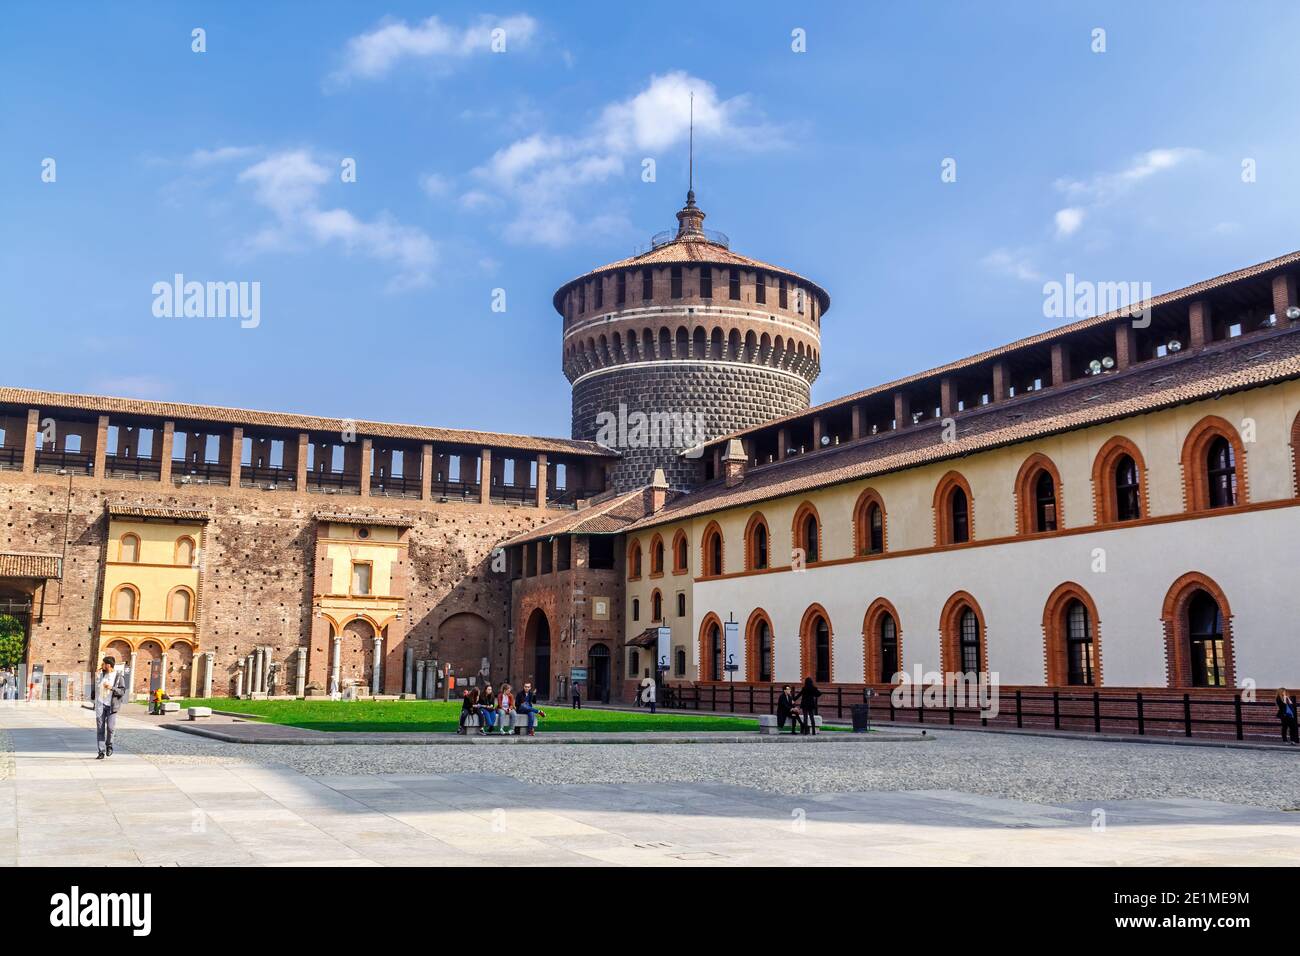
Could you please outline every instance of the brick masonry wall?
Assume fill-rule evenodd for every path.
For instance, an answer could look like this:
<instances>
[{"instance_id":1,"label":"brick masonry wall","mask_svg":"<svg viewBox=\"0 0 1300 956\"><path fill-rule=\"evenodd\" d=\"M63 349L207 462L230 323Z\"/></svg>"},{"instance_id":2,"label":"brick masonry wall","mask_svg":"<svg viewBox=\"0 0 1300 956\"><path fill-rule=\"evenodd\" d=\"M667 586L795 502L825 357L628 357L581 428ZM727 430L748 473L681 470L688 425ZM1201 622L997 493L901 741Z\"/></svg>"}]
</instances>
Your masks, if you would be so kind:
<instances>
[{"instance_id":1,"label":"brick masonry wall","mask_svg":"<svg viewBox=\"0 0 1300 956\"><path fill-rule=\"evenodd\" d=\"M298 645L310 645L316 524L313 515L319 511L358 511L411 520L404 642L414 648L416 659L440 657L444 638L458 671L489 657L493 679L505 672L510 593L507 575L490 570L490 552L500 541L555 517L559 512L526 507L395 503L380 499L208 487L173 488L150 482L73 478L71 497L65 476L0 472L0 550L63 553L66 521L67 555L63 582L50 582L44 614L32 620L28 662L45 664L46 674L86 674L99 657L98 634L108 505L205 509L211 514L203 545L197 657L209 650L216 654L213 694L233 694L239 661L257 645L271 645L280 668L276 690L292 692ZM385 690L401 691L403 644L385 647Z\"/></svg>"},{"instance_id":2,"label":"brick masonry wall","mask_svg":"<svg viewBox=\"0 0 1300 956\"><path fill-rule=\"evenodd\" d=\"M545 684L551 694L557 693L557 677L564 677L565 703L570 692L569 677L571 667L586 667L592 645L603 643L610 653L611 700L619 700L621 686L619 678L626 664L623 645L624 573L618 560L615 569L592 569L586 566L585 538L579 537L573 543L573 566L571 570L519 579L513 582L514 638L512 646L511 680L517 689L528 679L540 686L543 682L535 672L535 645L528 630L529 620L538 609L545 614L551 633L550 675ZM609 620L593 620L592 600L598 596L609 600ZM578 618L578 640L571 644L567 634L571 614Z\"/></svg>"},{"instance_id":3,"label":"brick masonry wall","mask_svg":"<svg viewBox=\"0 0 1300 956\"><path fill-rule=\"evenodd\" d=\"M631 412L689 415L702 414L706 440L809 408L810 386L798 379L760 366L719 361L703 365L661 365L623 368L587 378L574 385L572 400L572 437L596 441L599 432L598 417L603 411L618 415L620 402ZM678 455L680 448L666 447L617 448L624 456L612 469L612 486L623 491L646 484L656 467L663 468L672 487L685 488L703 480L703 460L685 460Z\"/></svg>"}]
</instances>

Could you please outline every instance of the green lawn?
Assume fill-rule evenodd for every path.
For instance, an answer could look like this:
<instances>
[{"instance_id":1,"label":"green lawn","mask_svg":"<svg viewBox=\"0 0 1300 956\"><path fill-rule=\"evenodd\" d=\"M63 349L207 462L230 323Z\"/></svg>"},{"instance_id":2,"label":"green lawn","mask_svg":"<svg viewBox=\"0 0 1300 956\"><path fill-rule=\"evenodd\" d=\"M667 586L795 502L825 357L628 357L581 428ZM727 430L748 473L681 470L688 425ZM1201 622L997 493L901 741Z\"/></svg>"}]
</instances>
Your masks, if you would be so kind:
<instances>
[{"instance_id":1,"label":"green lawn","mask_svg":"<svg viewBox=\"0 0 1300 956\"><path fill-rule=\"evenodd\" d=\"M181 701L181 707L199 705L279 724L321 731L366 732L453 732L457 727L460 710L460 702L424 701L342 701L318 700L275 701L217 698ZM592 732L688 732L715 731L753 732L758 723L752 718L678 715L586 709L573 711L566 705L542 706L548 717L539 721L539 733Z\"/></svg>"}]
</instances>

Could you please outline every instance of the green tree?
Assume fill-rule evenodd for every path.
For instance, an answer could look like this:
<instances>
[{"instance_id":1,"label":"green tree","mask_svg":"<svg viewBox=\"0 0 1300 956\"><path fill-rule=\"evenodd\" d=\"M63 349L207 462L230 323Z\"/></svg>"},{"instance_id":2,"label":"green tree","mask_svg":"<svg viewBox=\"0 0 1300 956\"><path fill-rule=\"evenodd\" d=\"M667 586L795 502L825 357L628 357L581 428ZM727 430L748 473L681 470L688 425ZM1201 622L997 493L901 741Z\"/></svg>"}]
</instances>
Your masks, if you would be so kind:
<instances>
[{"instance_id":1,"label":"green tree","mask_svg":"<svg viewBox=\"0 0 1300 956\"><path fill-rule=\"evenodd\" d=\"M15 667L22 663L25 655L25 629L21 620L14 616L0 613L0 667L7 668Z\"/></svg>"}]
</instances>

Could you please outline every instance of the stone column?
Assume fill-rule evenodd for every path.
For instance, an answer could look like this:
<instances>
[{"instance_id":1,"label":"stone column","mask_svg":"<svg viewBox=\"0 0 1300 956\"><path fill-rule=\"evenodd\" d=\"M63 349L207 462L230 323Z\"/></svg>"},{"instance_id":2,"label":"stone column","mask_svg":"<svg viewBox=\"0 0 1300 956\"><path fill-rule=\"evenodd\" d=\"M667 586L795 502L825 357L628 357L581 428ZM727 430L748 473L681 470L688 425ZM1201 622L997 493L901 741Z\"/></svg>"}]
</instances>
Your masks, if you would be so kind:
<instances>
[{"instance_id":1,"label":"stone column","mask_svg":"<svg viewBox=\"0 0 1300 956\"><path fill-rule=\"evenodd\" d=\"M481 451L480 484L480 503L486 505L490 503L492 472L492 450L484 447Z\"/></svg>"},{"instance_id":2,"label":"stone column","mask_svg":"<svg viewBox=\"0 0 1300 956\"><path fill-rule=\"evenodd\" d=\"M235 695L237 699L244 695L245 671L245 662L241 660L239 663L236 678Z\"/></svg>"},{"instance_id":3,"label":"stone column","mask_svg":"<svg viewBox=\"0 0 1300 956\"><path fill-rule=\"evenodd\" d=\"M137 674L136 670L138 655L135 651L131 653L129 665L129 686L127 700L134 700L137 684Z\"/></svg>"},{"instance_id":4,"label":"stone column","mask_svg":"<svg viewBox=\"0 0 1300 956\"><path fill-rule=\"evenodd\" d=\"M992 366L992 401L1000 402L1008 399L1009 385L1008 380L1009 372L1006 362L998 361Z\"/></svg>"},{"instance_id":5,"label":"stone column","mask_svg":"<svg viewBox=\"0 0 1300 956\"><path fill-rule=\"evenodd\" d=\"M168 672L167 667L167 651L163 650L160 654L159 661L159 671L160 685L165 695L168 691L167 688L168 684L167 679Z\"/></svg>"},{"instance_id":6,"label":"stone column","mask_svg":"<svg viewBox=\"0 0 1300 956\"><path fill-rule=\"evenodd\" d=\"M377 635L373 639L373 672L371 690L372 695L382 694L383 680L382 662L383 658L383 638Z\"/></svg>"},{"instance_id":7,"label":"stone column","mask_svg":"<svg viewBox=\"0 0 1300 956\"><path fill-rule=\"evenodd\" d=\"M296 649L295 694L298 697L305 697L305 693L307 677L307 647L300 646Z\"/></svg>"},{"instance_id":8,"label":"stone column","mask_svg":"<svg viewBox=\"0 0 1300 956\"><path fill-rule=\"evenodd\" d=\"M1070 351L1067 344L1060 342L1052 343L1051 350L1052 385L1060 385L1070 380Z\"/></svg>"},{"instance_id":9,"label":"stone column","mask_svg":"<svg viewBox=\"0 0 1300 956\"><path fill-rule=\"evenodd\" d=\"M900 391L894 393L894 416L896 429L903 429L912 425L910 398L906 393Z\"/></svg>"},{"instance_id":10,"label":"stone column","mask_svg":"<svg viewBox=\"0 0 1300 956\"><path fill-rule=\"evenodd\" d=\"M250 692L256 693L265 690L262 684L263 672L263 648L259 646L254 648L252 655L252 674L250 684Z\"/></svg>"},{"instance_id":11,"label":"stone column","mask_svg":"<svg viewBox=\"0 0 1300 956\"><path fill-rule=\"evenodd\" d=\"M262 691L269 693L270 691L271 667L273 655L273 649L270 645L263 648L263 669L261 679Z\"/></svg>"},{"instance_id":12,"label":"stone column","mask_svg":"<svg viewBox=\"0 0 1300 956\"><path fill-rule=\"evenodd\" d=\"M337 691L341 692L341 635L336 635L333 640L332 647L330 673L330 688Z\"/></svg>"},{"instance_id":13,"label":"stone column","mask_svg":"<svg viewBox=\"0 0 1300 956\"><path fill-rule=\"evenodd\" d=\"M1212 341L1211 307L1209 302L1205 300L1196 300L1190 304L1188 313L1190 329L1190 348L1200 348Z\"/></svg>"},{"instance_id":14,"label":"stone column","mask_svg":"<svg viewBox=\"0 0 1300 956\"><path fill-rule=\"evenodd\" d=\"M245 686L246 692L250 695L257 691L256 682L256 675L257 671L255 653L250 652L244 659L245 665Z\"/></svg>"},{"instance_id":15,"label":"stone column","mask_svg":"<svg viewBox=\"0 0 1300 956\"><path fill-rule=\"evenodd\" d=\"M1286 309L1297 304L1297 283L1295 274L1281 274L1274 277L1272 281L1273 309L1278 325L1281 326L1291 321L1286 316Z\"/></svg>"},{"instance_id":16,"label":"stone column","mask_svg":"<svg viewBox=\"0 0 1300 956\"><path fill-rule=\"evenodd\" d=\"M28 409L22 469L23 473L30 474L35 472L36 438L39 430L39 421L40 415L38 409Z\"/></svg>"},{"instance_id":17,"label":"stone column","mask_svg":"<svg viewBox=\"0 0 1300 956\"><path fill-rule=\"evenodd\" d=\"M413 648L408 646L405 651L404 656L404 661L403 694L410 694L414 693L414 675Z\"/></svg>"},{"instance_id":18,"label":"stone column","mask_svg":"<svg viewBox=\"0 0 1300 956\"><path fill-rule=\"evenodd\" d=\"M203 685L203 697L208 698L212 697L213 676L215 661L215 654L207 651L204 655L205 669Z\"/></svg>"},{"instance_id":19,"label":"stone column","mask_svg":"<svg viewBox=\"0 0 1300 956\"><path fill-rule=\"evenodd\" d=\"M306 432L298 434L298 449L296 465L296 491L303 494L307 489L308 457L308 448L309 436Z\"/></svg>"},{"instance_id":20,"label":"stone column","mask_svg":"<svg viewBox=\"0 0 1300 956\"><path fill-rule=\"evenodd\" d=\"M1117 322L1115 329L1115 360L1117 369L1124 369L1137 362L1138 358L1137 354L1136 333L1131 320Z\"/></svg>"},{"instance_id":21,"label":"stone column","mask_svg":"<svg viewBox=\"0 0 1300 956\"><path fill-rule=\"evenodd\" d=\"M431 497L432 474L433 468L433 446L429 443L424 443L421 449L421 487L420 496L421 500L428 501Z\"/></svg>"},{"instance_id":22,"label":"stone column","mask_svg":"<svg viewBox=\"0 0 1300 956\"><path fill-rule=\"evenodd\" d=\"M536 490L536 506L543 509L546 507L548 491L548 459L546 454L538 454L536 460L537 475Z\"/></svg>"},{"instance_id":23,"label":"stone column","mask_svg":"<svg viewBox=\"0 0 1300 956\"><path fill-rule=\"evenodd\" d=\"M243 443L243 426L237 426L232 429L231 439L229 488L240 488L242 463Z\"/></svg>"},{"instance_id":24,"label":"stone column","mask_svg":"<svg viewBox=\"0 0 1300 956\"><path fill-rule=\"evenodd\" d=\"M415 695L417 699L424 699L424 687L426 675L426 662L422 660L415 663L416 670L415 683Z\"/></svg>"},{"instance_id":25,"label":"stone column","mask_svg":"<svg viewBox=\"0 0 1300 956\"><path fill-rule=\"evenodd\" d=\"M360 497L368 497L370 492L373 463L373 448L372 439L364 438L361 443L360 458Z\"/></svg>"},{"instance_id":26,"label":"stone column","mask_svg":"<svg viewBox=\"0 0 1300 956\"><path fill-rule=\"evenodd\" d=\"M99 415L94 454L94 476L96 480L101 480L105 477L107 441L109 425L109 415Z\"/></svg>"}]
</instances>

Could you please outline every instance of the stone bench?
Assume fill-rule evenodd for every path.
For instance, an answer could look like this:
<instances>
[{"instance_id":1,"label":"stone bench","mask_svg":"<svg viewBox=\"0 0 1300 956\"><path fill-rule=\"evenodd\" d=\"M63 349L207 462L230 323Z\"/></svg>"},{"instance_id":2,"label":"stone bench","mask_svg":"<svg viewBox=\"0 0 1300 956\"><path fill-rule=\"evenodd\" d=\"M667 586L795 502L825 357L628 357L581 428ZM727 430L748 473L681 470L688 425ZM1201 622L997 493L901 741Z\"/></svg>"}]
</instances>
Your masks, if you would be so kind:
<instances>
[{"instance_id":1,"label":"stone bench","mask_svg":"<svg viewBox=\"0 0 1300 956\"><path fill-rule=\"evenodd\" d=\"M776 715L758 715L759 731L760 735L774 735L780 733L782 729L778 727L778 721ZM815 726L819 729L824 725L820 715L814 715ZM789 733L789 721L787 721L787 726L784 730ZM801 728L795 733L802 733Z\"/></svg>"},{"instance_id":2,"label":"stone bench","mask_svg":"<svg viewBox=\"0 0 1300 956\"><path fill-rule=\"evenodd\" d=\"M180 709L180 704L175 701L162 701L162 711L164 714L171 713L177 713Z\"/></svg>"},{"instance_id":3,"label":"stone bench","mask_svg":"<svg viewBox=\"0 0 1300 956\"><path fill-rule=\"evenodd\" d=\"M502 729L506 729L518 731L527 731L529 714L516 713L511 714L499 715L491 732L495 733ZM483 724L481 716L477 714L471 714L465 719L464 726L467 730L480 728ZM541 721L539 717L534 727L540 726Z\"/></svg>"},{"instance_id":4,"label":"stone bench","mask_svg":"<svg viewBox=\"0 0 1300 956\"><path fill-rule=\"evenodd\" d=\"M192 706L187 709L188 716L190 720L195 720L199 718L206 718L212 716L212 708L205 706Z\"/></svg>"}]
</instances>

